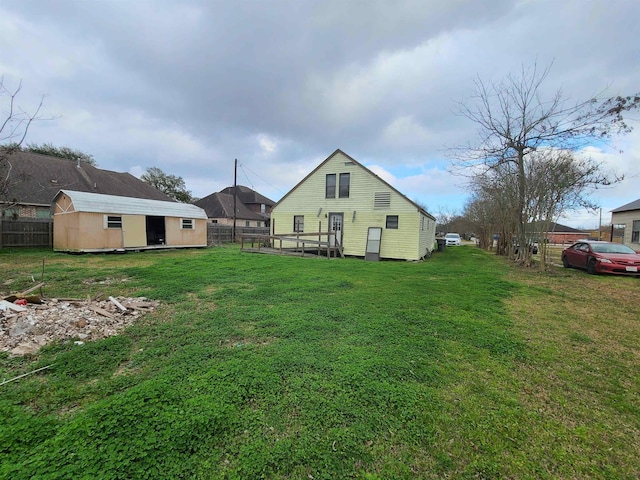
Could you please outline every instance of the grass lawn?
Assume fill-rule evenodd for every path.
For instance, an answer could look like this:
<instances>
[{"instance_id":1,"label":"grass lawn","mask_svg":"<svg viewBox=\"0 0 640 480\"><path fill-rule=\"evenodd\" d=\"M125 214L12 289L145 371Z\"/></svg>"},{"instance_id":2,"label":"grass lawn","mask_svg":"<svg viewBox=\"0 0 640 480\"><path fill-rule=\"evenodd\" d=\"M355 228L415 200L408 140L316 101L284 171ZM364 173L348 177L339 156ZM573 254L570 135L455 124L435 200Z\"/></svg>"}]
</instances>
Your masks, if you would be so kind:
<instances>
[{"instance_id":1,"label":"grass lawn","mask_svg":"<svg viewBox=\"0 0 640 480\"><path fill-rule=\"evenodd\" d=\"M1 293L20 291L41 278L44 260L45 295L82 298L102 292L108 295L145 296L164 302L160 308L118 336L77 346L70 342L47 346L33 358L0 357L0 381L53 363L51 368L0 387L0 478L21 479L85 478L318 479L358 478L371 479L432 478L633 479L640 477L640 278L594 276L560 268L546 274L521 269L472 246L450 248L421 263L279 257L240 253L236 246L198 250L73 256L43 251L0 251Z\"/></svg>"}]
</instances>

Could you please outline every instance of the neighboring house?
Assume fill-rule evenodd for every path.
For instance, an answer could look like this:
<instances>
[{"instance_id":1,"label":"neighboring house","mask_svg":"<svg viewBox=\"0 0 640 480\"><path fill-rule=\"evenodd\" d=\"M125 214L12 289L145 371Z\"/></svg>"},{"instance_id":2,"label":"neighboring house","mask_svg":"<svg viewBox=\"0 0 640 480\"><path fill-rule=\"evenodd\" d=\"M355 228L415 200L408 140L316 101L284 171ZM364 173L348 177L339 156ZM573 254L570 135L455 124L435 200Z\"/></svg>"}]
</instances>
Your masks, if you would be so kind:
<instances>
[{"instance_id":1,"label":"neighboring house","mask_svg":"<svg viewBox=\"0 0 640 480\"><path fill-rule=\"evenodd\" d=\"M247 187L241 186L237 186L237 191L235 201L236 210L235 217L237 227L268 227L270 223L271 210L275 202ZM234 187L228 187L219 192L214 193L195 202L195 204L205 210L210 223L221 225L233 225L234 213Z\"/></svg>"},{"instance_id":2,"label":"neighboring house","mask_svg":"<svg viewBox=\"0 0 640 480\"><path fill-rule=\"evenodd\" d=\"M624 234L623 243L636 250L640 249L640 198L634 201L612 210L612 226L624 225Z\"/></svg>"},{"instance_id":3,"label":"neighboring house","mask_svg":"<svg viewBox=\"0 0 640 480\"><path fill-rule=\"evenodd\" d=\"M207 218L204 210L190 204L91 193L66 190L61 190L54 198L53 214L54 250L69 252L95 252L187 247L207 247Z\"/></svg>"},{"instance_id":4,"label":"neighboring house","mask_svg":"<svg viewBox=\"0 0 640 480\"><path fill-rule=\"evenodd\" d=\"M550 244L570 244L580 239L583 239L589 237L589 232L587 232L563 225L553 222L552 221L549 225L548 231L544 233L544 236Z\"/></svg>"},{"instance_id":5,"label":"neighboring house","mask_svg":"<svg viewBox=\"0 0 640 480\"><path fill-rule=\"evenodd\" d=\"M8 192L4 197L0 197L0 212L4 217L23 218L51 218L51 201L60 189L163 201L175 201L167 195L130 174L99 169L88 164L30 152L19 151L12 154L7 158L11 165Z\"/></svg>"},{"instance_id":6,"label":"neighboring house","mask_svg":"<svg viewBox=\"0 0 640 480\"><path fill-rule=\"evenodd\" d=\"M270 217L272 209L276 202L262 195L249 187L239 185L235 187L228 187L220 191L220 193L225 193L230 195L234 195L234 189L236 193L236 199L242 202L243 205L253 212L258 214L262 217L263 223L261 226L270 226Z\"/></svg>"},{"instance_id":7,"label":"neighboring house","mask_svg":"<svg viewBox=\"0 0 640 480\"><path fill-rule=\"evenodd\" d=\"M309 233L335 231L337 241L342 245L344 255L365 257L377 249L379 258L412 260L422 259L433 250L435 239L435 218L371 171L339 149L333 153L281 199L272 210L272 234L283 236L299 233Z\"/></svg>"}]
</instances>

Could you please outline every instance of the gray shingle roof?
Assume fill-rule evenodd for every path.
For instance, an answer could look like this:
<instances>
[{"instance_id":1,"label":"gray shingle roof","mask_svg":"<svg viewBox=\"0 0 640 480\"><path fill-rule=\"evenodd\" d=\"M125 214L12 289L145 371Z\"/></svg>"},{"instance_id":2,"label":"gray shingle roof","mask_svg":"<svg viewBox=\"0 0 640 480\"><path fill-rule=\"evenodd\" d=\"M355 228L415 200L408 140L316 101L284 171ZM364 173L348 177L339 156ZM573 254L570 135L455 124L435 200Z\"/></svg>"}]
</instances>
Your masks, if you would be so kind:
<instances>
[{"instance_id":1,"label":"gray shingle roof","mask_svg":"<svg viewBox=\"0 0 640 480\"><path fill-rule=\"evenodd\" d=\"M273 206L276 202L270 199L250 188L242 185L237 185L237 197L240 201L246 205L253 204L264 204L268 206ZM219 192L221 193L233 195L234 191L234 186L229 186Z\"/></svg>"},{"instance_id":2,"label":"gray shingle roof","mask_svg":"<svg viewBox=\"0 0 640 480\"><path fill-rule=\"evenodd\" d=\"M208 218L233 218L233 195L225 193L216 192L195 202L195 204L205 210ZM268 217L252 211L246 207L240 198L236 198L236 218L240 220L266 220Z\"/></svg>"},{"instance_id":3,"label":"gray shingle roof","mask_svg":"<svg viewBox=\"0 0 640 480\"><path fill-rule=\"evenodd\" d=\"M172 198L128 173L123 173L100 169L85 163L81 163L79 168L76 162L55 157L28 152L16 152L7 158L11 162L12 172L12 185L9 196L9 201L16 201L17 203L47 206L51 204L53 197L62 189L120 196L174 202Z\"/></svg>"},{"instance_id":4,"label":"gray shingle roof","mask_svg":"<svg viewBox=\"0 0 640 480\"><path fill-rule=\"evenodd\" d=\"M622 206L612 210L612 213L616 213L633 210L640 210L640 199L636 200Z\"/></svg>"}]
</instances>

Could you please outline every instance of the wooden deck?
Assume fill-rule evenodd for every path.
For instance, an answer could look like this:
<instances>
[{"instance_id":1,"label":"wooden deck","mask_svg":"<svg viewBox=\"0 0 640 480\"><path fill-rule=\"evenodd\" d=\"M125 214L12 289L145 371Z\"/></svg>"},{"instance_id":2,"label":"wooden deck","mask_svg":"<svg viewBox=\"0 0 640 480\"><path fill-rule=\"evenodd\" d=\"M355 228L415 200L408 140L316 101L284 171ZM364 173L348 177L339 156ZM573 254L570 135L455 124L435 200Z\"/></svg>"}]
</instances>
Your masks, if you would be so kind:
<instances>
[{"instance_id":1,"label":"wooden deck","mask_svg":"<svg viewBox=\"0 0 640 480\"><path fill-rule=\"evenodd\" d=\"M244 234L240 236L241 244L241 251L246 252L253 253L274 254L307 257L318 257L335 258L339 255L344 258L342 247L339 243L335 241L335 232L322 232L320 233L273 235L249 234ZM282 243L283 242L295 242L297 246L283 248ZM322 235L327 236L327 241L321 240Z\"/></svg>"}]
</instances>

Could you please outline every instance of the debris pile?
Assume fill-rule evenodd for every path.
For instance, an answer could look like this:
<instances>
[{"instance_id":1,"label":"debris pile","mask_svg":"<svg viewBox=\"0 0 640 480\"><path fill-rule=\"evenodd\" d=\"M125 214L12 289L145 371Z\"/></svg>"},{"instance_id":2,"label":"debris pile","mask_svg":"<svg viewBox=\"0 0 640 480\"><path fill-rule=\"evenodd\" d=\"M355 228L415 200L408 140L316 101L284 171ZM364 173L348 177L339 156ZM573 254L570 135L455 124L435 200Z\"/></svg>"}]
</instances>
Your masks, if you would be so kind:
<instances>
[{"instance_id":1,"label":"debris pile","mask_svg":"<svg viewBox=\"0 0 640 480\"><path fill-rule=\"evenodd\" d=\"M109 297L105 299L100 295L94 298L78 299L46 298L28 294L43 286L39 284L27 291L0 299L0 351L8 352L12 355L34 354L44 345L54 340L68 340L73 339L78 343L112 336L133 323L146 313L155 309L160 303L141 297L134 298L116 297Z\"/></svg>"}]
</instances>

